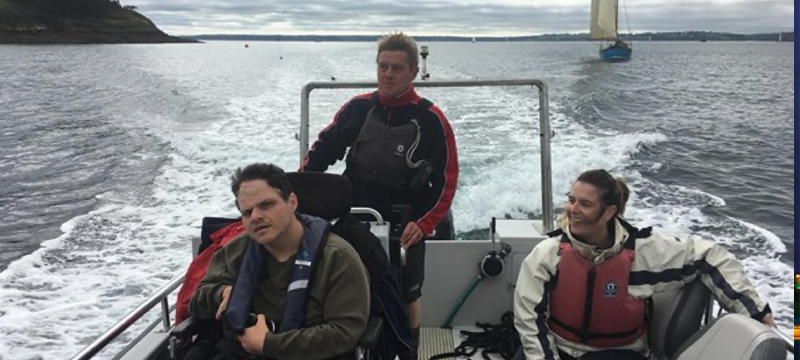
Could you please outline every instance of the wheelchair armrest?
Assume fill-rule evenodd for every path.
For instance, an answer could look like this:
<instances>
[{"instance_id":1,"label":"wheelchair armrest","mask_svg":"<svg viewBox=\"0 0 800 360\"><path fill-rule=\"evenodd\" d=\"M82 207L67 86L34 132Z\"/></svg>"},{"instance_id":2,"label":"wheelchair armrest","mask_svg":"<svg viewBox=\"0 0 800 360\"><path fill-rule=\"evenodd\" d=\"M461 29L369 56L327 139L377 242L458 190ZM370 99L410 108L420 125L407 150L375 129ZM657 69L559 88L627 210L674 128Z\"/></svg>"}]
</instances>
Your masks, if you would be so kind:
<instances>
[{"instance_id":1,"label":"wheelchair armrest","mask_svg":"<svg viewBox=\"0 0 800 360\"><path fill-rule=\"evenodd\" d=\"M379 337L382 330L383 320L377 317L370 317L368 320L367 326L364 332L360 338L358 343L359 347L367 350L371 350L376 348Z\"/></svg>"},{"instance_id":2,"label":"wheelchair armrest","mask_svg":"<svg viewBox=\"0 0 800 360\"><path fill-rule=\"evenodd\" d=\"M198 333L203 322L202 320L197 319L193 317L189 317L174 327L170 332L170 336L174 337L180 340L186 339Z\"/></svg>"}]
</instances>

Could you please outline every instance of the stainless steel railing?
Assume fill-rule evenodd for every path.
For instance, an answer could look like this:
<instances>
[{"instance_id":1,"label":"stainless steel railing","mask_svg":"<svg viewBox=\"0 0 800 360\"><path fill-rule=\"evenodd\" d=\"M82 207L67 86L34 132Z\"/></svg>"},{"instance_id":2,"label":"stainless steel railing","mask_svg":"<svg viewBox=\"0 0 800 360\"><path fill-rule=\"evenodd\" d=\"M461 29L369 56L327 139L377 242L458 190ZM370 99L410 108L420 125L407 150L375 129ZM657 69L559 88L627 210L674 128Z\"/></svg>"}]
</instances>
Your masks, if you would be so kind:
<instances>
[{"instance_id":1,"label":"stainless steel railing","mask_svg":"<svg viewBox=\"0 0 800 360\"><path fill-rule=\"evenodd\" d=\"M183 283L184 275L182 274L171 280L159 289L136 308L111 327L111 328L101 335L71 358L73 360L81 360L90 359L99 352L112 341L129 327L136 322L153 308L160 304L162 309L161 314L164 331L169 331L171 326L170 321L170 309L167 298L171 293Z\"/></svg>"},{"instance_id":2,"label":"stainless steel railing","mask_svg":"<svg viewBox=\"0 0 800 360\"><path fill-rule=\"evenodd\" d=\"M539 135L540 139L543 224L545 232L552 232L554 223L552 193L551 165L550 146L551 133L549 121L549 102L547 85L543 81L534 79L520 79L518 80L470 80L448 81L435 81L415 82L414 86L419 88L428 87L472 87L495 86L536 86L539 90ZM377 88L377 82L310 82L303 87L301 93L301 119L299 139L300 143L300 163L304 159L309 147L309 100L311 91L315 89L336 89Z\"/></svg>"},{"instance_id":3,"label":"stainless steel railing","mask_svg":"<svg viewBox=\"0 0 800 360\"><path fill-rule=\"evenodd\" d=\"M369 215L373 217L378 225L384 225L384 220L381 214L376 210L372 208L366 207L352 207L350 214L356 214Z\"/></svg>"}]
</instances>

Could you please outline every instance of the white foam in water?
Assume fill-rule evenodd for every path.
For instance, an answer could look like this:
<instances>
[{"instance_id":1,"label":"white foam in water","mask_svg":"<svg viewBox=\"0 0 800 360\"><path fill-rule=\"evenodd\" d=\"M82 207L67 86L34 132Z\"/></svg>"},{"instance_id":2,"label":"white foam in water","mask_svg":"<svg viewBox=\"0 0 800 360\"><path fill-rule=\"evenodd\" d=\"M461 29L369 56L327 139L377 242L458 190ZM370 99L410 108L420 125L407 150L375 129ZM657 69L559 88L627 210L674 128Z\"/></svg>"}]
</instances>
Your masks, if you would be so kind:
<instances>
[{"instance_id":1,"label":"white foam in water","mask_svg":"<svg viewBox=\"0 0 800 360\"><path fill-rule=\"evenodd\" d=\"M723 207L727 205L724 199L720 197L703 191L698 189L694 189L681 186L677 186L684 191L691 192L710 199L713 206L718 207Z\"/></svg>"},{"instance_id":2,"label":"white foam in water","mask_svg":"<svg viewBox=\"0 0 800 360\"><path fill-rule=\"evenodd\" d=\"M190 239L198 236L201 217L236 215L228 178L235 168L254 162L273 162L292 172L298 165L298 143L295 139L299 121L300 89L307 81L328 80L333 74L341 81L363 80L375 70L371 44L358 44L333 56L292 53L290 44L284 44L285 60L259 69L263 81L254 82L265 89L257 95L227 93L236 88L206 73L201 88L204 105L224 115L203 124L187 124L179 115L142 112L119 114L134 132L143 129L169 144L168 158L159 171L151 189L143 193L110 192L99 196L101 208L63 224L63 236L42 243L41 249L12 263L0 276L0 360L57 359L69 358L175 275L182 274L190 259ZM635 156L642 148L669 140L658 132L619 133L607 128L600 134L565 115L559 102L550 103L552 130L552 173L554 206L561 207L572 181L586 169L603 168L626 179L633 192L626 215L635 225L652 225L662 231L693 232L734 249L756 248L742 253L744 268L758 289L772 304L784 329L788 327L793 300L787 283L791 269L775 258L787 249L775 235L755 225L736 219L722 219L704 214L703 207L725 207L724 199L689 187L669 186L648 180L637 171ZM538 129L531 119L539 114L529 95L499 89L473 88L455 93L444 89L420 89L448 115L456 134L461 167L458 192L454 201L455 224L459 233L488 227L490 216L524 218L541 216L540 167ZM347 99L366 90L314 91L311 100L311 142ZM123 335L123 341L114 342L99 358L108 359L148 324L141 322ZM453 69L440 67L435 74L440 79L471 78ZM159 76L169 78L175 70L168 67ZM214 94L216 80L227 89ZM662 164L643 164L645 168L656 169ZM342 171L341 162L330 171ZM217 96L217 103L204 103ZM184 73L182 81L193 77Z\"/></svg>"},{"instance_id":3,"label":"white foam in water","mask_svg":"<svg viewBox=\"0 0 800 360\"><path fill-rule=\"evenodd\" d=\"M487 227L490 217L526 218L530 213L541 217L541 179L539 142L532 139L533 130L525 136L520 135L520 124L529 124L534 113L532 109L528 114L517 114L516 124L505 129L498 127L490 129L491 136L501 140L494 149L481 148L483 156L497 155L500 160L481 169L480 175L472 178L460 179L459 188L454 203L457 231L468 231ZM657 143L667 138L657 133L619 134L603 137L592 136L582 126L558 113L559 105L551 102L551 128L556 134L551 143L553 199L558 208L565 200L565 195L575 178L584 170L595 168L605 168L612 172L620 171L630 164L630 157L639 151L640 145ZM496 109L505 109L508 99L494 98ZM482 155L468 153L467 159ZM458 136L458 120L454 124ZM460 148L460 157L465 152Z\"/></svg>"},{"instance_id":4,"label":"white foam in water","mask_svg":"<svg viewBox=\"0 0 800 360\"><path fill-rule=\"evenodd\" d=\"M783 243L777 235L763 228L756 225L736 218L731 218L734 220L739 222L743 225L760 234L764 238L766 239L772 249L777 253L782 253L787 251L786 245Z\"/></svg>"}]
</instances>

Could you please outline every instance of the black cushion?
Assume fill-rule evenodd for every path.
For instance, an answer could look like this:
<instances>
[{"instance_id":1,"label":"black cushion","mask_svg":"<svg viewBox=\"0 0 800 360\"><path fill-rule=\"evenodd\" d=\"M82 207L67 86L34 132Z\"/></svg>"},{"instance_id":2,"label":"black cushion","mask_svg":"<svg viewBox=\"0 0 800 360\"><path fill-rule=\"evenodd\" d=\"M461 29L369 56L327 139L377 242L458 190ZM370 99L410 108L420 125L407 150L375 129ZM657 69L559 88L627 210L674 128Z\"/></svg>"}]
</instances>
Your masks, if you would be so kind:
<instances>
[{"instance_id":1,"label":"black cushion","mask_svg":"<svg viewBox=\"0 0 800 360\"><path fill-rule=\"evenodd\" d=\"M201 233L201 242L199 247L198 254L203 252L206 248L212 244L211 234L233 223L241 220L241 218L230 219L230 218L206 217L202 218Z\"/></svg>"},{"instance_id":2,"label":"black cushion","mask_svg":"<svg viewBox=\"0 0 800 360\"><path fill-rule=\"evenodd\" d=\"M365 266L369 275L370 287L372 293L376 292L382 282L389 265L389 260L387 255L383 249L378 238L372 234L367 226L359 221L353 216L345 216L338 221L332 226L331 231L346 240L354 249Z\"/></svg>"},{"instance_id":3,"label":"black cushion","mask_svg":"<svg viewBox=\"0 0 800 360\"><path fill-rule=\"evenodd\" d=\"M352 189L349 180L341 175L325 173L311 172L289 172L287 176L298 199L298 212L317 216L329 221L343 217L350 212L352 200Z\"/></svg>"}]
</instances>

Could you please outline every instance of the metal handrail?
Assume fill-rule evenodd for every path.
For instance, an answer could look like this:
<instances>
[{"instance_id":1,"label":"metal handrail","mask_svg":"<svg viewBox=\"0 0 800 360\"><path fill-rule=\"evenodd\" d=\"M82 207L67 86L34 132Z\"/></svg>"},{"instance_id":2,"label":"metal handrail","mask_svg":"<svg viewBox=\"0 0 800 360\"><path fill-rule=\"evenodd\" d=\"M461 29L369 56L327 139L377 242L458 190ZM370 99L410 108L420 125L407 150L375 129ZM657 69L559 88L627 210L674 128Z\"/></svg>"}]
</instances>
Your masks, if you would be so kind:
<instances>
[{"instance_id":1,"label":"metal handrail","mask_svg":"<svg viewBox=\"0 0 800 360\"><path fill-rule=\"evenodd\" d=\"M169 307L167 303L167 296L170 294L183 283L184 276L180 275L172 279L165 285L160 288L152 295L136 308L111 327L111 328L101 335L71 358L73 360L79 360L90 359L100 351L118 336L127 329L158 304L162 304L162 317L166 332L169 328Z\"/></svg>"},{"instance_id":2,"label":"metal handrail","mask_svg":"<svg viewBox=\"0 0 800 360\"><path fill-rule=\"evenodd\" d=\"M546 233L553 230L553 209L550 150L550 142L551 134L549 120L549 102L547 86L543 81L534 79L520 79L518 80L472 80L415 82L414 87L470 87L493 86L525 86L529 85L536 86L539 90L539 128L541 160L542 203L543 215L543 226ZM300 163L302 163L308 151L309 145L309 100L311 91L315 89L338 89L377 88L377 82L312 82L305 85L301 91L301 119L299 139L300 143Z\"/></svg>"},{"instance_id":3,"label":"metal handrail","mask_svg":"<svg viewBox=\"0 0 800 360\"><path fill-rule=\"evenodd\" d=\"M384 220L381 214L376 210L372 208L366 207L352 207L350 213L352 214L369 215L373 217L376 221L377 225L384 225Z\"/></svg>"}]
</instances>

